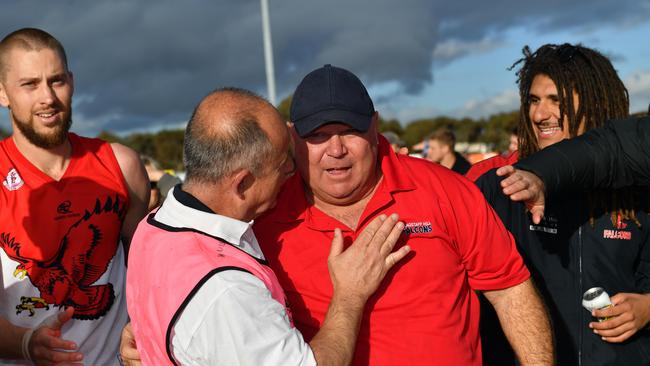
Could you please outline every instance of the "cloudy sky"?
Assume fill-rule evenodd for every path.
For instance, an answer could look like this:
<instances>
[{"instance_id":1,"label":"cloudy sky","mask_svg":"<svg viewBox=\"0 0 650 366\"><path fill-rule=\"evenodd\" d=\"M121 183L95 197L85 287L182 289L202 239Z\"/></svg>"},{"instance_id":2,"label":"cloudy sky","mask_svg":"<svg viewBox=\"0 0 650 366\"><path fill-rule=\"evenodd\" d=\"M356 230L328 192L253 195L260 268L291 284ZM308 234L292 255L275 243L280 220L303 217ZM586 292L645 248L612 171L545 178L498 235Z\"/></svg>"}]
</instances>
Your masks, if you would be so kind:
<instances>
[{"instance_id":1,"label":"cloudy sky","mask_svg":"<svg viewBox=\"0 0 650 366\"><path fill-rule=\"evenodd\" d=\"M647 109L650 102L650 0L592 0L528 2L519 0L469 1L428 0L330 0L326 1L268 0L273 38L275 70L278 100L288 96L306 73L326 63L344 67L356 73L368 87L380 113L406 123L418 118L439 115L481 117L518 108L514 73L506 68L521 57L521 48L527 43L533 49L545 43L581 42L610 56L630 92L633 112ZM75 76L74 130L90 136L107 129L118 134L183 127L196 103L208 92L219 86L239 86L267 95L259 0L193 0L179 1L129 0L95 1L62 0L58 1L3 1L0 17L1 36L21 27L38 27L46 30L62 41L68 53L70 67ZM0 112L0 127L10 128L6 109Z\"/></svg>"}]
</instances>

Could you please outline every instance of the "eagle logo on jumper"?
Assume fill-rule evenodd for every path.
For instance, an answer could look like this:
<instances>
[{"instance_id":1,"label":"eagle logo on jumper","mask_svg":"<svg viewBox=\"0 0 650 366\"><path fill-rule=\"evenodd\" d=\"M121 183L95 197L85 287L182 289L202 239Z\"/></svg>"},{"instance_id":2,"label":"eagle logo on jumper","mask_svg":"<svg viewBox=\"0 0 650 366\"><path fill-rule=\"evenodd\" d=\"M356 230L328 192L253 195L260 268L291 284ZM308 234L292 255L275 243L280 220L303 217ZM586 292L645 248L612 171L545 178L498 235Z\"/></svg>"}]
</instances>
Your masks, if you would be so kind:
<instances>
[{"instance_id":1,"label":"eagle logo on jumper","mask_svg":"<svg viewBox=\"0 0 650 366\"><path fill-rule=\"evenodd\" d=\"M44 255L43 248L30 243L20 243L16 238L5 232L0 234L0 246L11 259L19 263L14 272L14 276L19 279L28 279L39 293L32 297L21 297L20 303L16 305L16 313L29 312L29 316L33 316L35 310L48 310L51 305L59 307L72 306L75 310L72 318L86 320L98 319L106 314L114 303L115 293L112 284L95 284L106 271L117 250L119 243L119 233L106 232L102 227L112 219L106 216L115 216L120 220L124 217L125 203L116 195L103 200L97 199L93 208L87 209L80 219L71 225L59 243Z\"/></svg>"},{"instance_id":2,"label":"eagle logo on jumper","mask_svg":"<svg viewBox=\"0 0 650 366\"><path fill-rule=\"evenodd\" d=\"M14 168L9 171L9 172L3 182L3 184L9 191L13 191L18 189L23 186L24 182L20 176L15 168Z\"/></svg>"}]
</instances>

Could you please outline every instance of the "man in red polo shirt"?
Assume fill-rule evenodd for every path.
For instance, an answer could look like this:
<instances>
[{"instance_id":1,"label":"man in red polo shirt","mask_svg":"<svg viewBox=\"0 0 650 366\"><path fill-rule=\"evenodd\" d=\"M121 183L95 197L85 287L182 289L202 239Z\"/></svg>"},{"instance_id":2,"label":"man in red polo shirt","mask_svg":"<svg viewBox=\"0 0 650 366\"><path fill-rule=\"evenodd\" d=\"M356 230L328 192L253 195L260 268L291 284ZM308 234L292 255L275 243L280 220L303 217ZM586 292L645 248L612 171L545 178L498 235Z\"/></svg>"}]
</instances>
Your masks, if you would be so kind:
<instances>
[{"instance_id":1,"label":"man in red polo shirt","mask_svg":"<svg viewBox=\"0 0 650 366\"><path fill-rule=\"evenodd\" d=\"M483 291L498 313L503 327L522 364L553 364L553 348L548 317L510 235L472 183L442 167L424 160L394 154L385 140L377 134L378 115L365 88L358 78L347 70L327 65L306 75L294 94L291 109L292 126L298 171L284 186L276 208L256 222L254 230L271 266L275 271L287 295L297 327L308 340L316 333L324 318L332 291L327 270L328 246L337 227L342 229L347 242L351 242L374 217L386 212L397 212L405 223L401 245L409 245L415 253L404 261L407 265L389 275L368 302L361 327L354 360L354 365L430 365L481 365L481 347L478 334L479 306L475 290Z\"/></svg>"}]
</instances>

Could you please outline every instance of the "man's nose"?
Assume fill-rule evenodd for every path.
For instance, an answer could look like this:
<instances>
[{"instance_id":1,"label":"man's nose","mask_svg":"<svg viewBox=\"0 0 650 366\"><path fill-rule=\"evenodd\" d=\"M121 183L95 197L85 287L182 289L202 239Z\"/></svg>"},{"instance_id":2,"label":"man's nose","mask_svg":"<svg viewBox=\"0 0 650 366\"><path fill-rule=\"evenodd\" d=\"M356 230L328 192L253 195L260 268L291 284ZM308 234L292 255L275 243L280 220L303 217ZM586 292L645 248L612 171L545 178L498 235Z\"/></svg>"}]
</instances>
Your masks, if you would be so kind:
<instances>
[{"instance_id":1,"label":"man's nose","mask_svg":"<svg viewBox=\"0 0 650 366\"><path fill-rule=\"evenodd\" d=\"M331 136L327 143L328 143L327 150L328 155L335 157L339 157L343 155L347 152L343 139L340 135L336 134Z\"/></svg>"},{"instance_id":2,"label":"man's nose","mask_svg":"<svg viewBox=\"0 0 650 366\"><path fill-rule=\"evenodd\" d=\"M56 95L52 87L46 83L41 83L43 84L39 87L40 91L40 102L43 104L49 105L53 104L56 99Z\"/></svg>"},{"instance_id":3,"label":"man's nose","mask_svg":"<svg viewBox=\"0 0 650 366\"><path fill-rule=\"evenodd\" d=\"M551 110L546 102L542 101L541 101L536 105L534 106L533 117L533 122L537 122L538 123L549 119L552 115Z\"/></svg>"}]
</instances>

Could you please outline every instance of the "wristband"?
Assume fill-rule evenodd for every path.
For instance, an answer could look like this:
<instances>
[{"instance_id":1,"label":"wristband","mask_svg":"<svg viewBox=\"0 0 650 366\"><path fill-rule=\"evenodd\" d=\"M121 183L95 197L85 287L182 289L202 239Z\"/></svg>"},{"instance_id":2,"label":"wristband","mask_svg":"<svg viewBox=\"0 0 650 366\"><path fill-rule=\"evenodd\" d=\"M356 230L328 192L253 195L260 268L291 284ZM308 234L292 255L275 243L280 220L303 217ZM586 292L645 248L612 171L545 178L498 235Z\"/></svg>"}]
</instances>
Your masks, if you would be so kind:
<instances>
[{"instance_id":1,"label":"wristband","mask_svg":"<svg viewBox=\"0 0 650 366\"><path fill-rule=\"evenodd\" d=\"M32 361L29 350L29 343L33 334L34 330L35 329L28 329L24 334L22 338L22 354L25 360L32 362Z\"/></svg>"}]
</instances>

